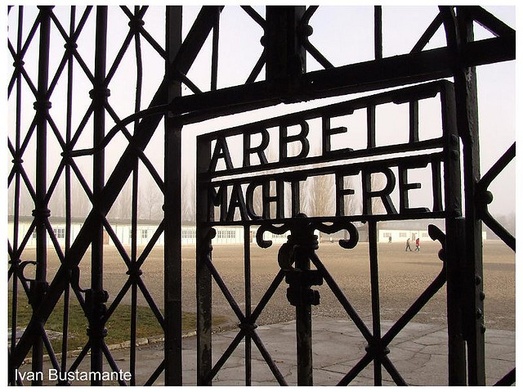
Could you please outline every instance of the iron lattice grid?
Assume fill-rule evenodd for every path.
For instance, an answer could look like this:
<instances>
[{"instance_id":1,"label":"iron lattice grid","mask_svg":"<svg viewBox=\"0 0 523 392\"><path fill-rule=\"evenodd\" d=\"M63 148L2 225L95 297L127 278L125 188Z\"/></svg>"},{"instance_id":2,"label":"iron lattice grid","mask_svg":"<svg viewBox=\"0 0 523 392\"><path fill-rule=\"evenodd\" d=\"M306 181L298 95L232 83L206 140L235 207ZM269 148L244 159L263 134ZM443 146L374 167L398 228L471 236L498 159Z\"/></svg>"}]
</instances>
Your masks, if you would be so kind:
<instances>
[{"instance_id":1,"label":"iron lattice grid","mask_svg":"<svg viewBox=\"0 0 523 392\"><path fill-rule=\"evenodd\" d=\"M8 178L9 199L13 224L8 235L9 281L11 295L10 380L13 384L14 373L31 350L34 371L40 369L45 351L56 369L74 369L91 353L92 368L101 368L103 360L115 369L115 362L103 339L104 327L126 292L131 291L135 307L137 291L141 292L165 331L166 351L170 353L145 383L152 384L164 370L166 384L181 384L180 267L180 202L180 142L182 126L214 117L282 103L367 91L452 76L457 87L458 120L476 115L473 103L475 86L464 75L468 67L515 59L515 31L480 7L435 8L434 18L409 53L383 57L382 7L371 7L372 56L364 61L334 65L315 44L309 25L319 7L280 7L276 12L242 6L246 19L264 40L246 75L245 83L220 84L219 51L222 7L202 7L185 34L182 30L182 15L179 6L160 9L153 7L9 7L9 51L13 64L8 86L9 104L8 149L11 161ZM478 182L479 164L477 153L471 146L477 135L476 124L461 120L459 127L465 151L465 210L472 249L478 249L477 222L481 219L515 251L515 239L488 212L487 188L491 182L515 156L515 143ZM165 198L163 219L147 246L140 252L135 240L127 250L118 239L111 222L111 212L128 180L132 185L130 218L136 240L140 182L148 178L148 184ZM91 336L71 365L66 358L67 338L63 340L62 359L52 348L44 325L63 295L64 337L67 333L68 302L77 301L87 316ZM166 291L163 299L151 297L139 271L160 234L174 240L165 247L165 279ZM116 245L129 277L118 291L110 293L113 303L106 309L106 292L103 283L103 230ZM210 45L205 88L191 80L191 71L203 46ZM73 193L80 189L87 209L81 231L73 238L71 223L74 213ZM18 341L16 334L17 308L28 299L33 309L33 318ZM466 27L474 21L491 31L493 38L473 41ZM63 241L55 233L51 218L59 205L66 223ZM447 45L427 50L430 39L442 25L446 33ZM129 81L122 70L129 70L132 63L134 98L119 89L121 80ZM148 154L147 147L154 136L163 147L161 163ZM25 246L34 234L36 238L35 260L24 259ZM79 284L80 262L90 263L91 277ZM62 263L54 276L48 269L49 251ZM469 374L469 383L482 383L482 365ZM28 229L19 227L20 218L29 212L34 217ZM318 70L308 71L305 59L314 59ZM34 276L26 277L25 267L34 264ZM474 265L481 266L481 256L476 250ZM88 248L92 248L90 260L83 261ZM136 362L131 359L130 370L135 375ZM161 19L159 30L148 27ZM136 326L136 316L131 320L131 330ZM157 303L163 300L164 315ZM21 204L29 196L30 205ZM162 174L157 165L167 168ZM159 87L146 92L150 85ZM286 46L279 42L284 35ZM111 34L119 34L117 41ZM131 344L131 358L135 349Z\"/></svg>"}]
</instances>

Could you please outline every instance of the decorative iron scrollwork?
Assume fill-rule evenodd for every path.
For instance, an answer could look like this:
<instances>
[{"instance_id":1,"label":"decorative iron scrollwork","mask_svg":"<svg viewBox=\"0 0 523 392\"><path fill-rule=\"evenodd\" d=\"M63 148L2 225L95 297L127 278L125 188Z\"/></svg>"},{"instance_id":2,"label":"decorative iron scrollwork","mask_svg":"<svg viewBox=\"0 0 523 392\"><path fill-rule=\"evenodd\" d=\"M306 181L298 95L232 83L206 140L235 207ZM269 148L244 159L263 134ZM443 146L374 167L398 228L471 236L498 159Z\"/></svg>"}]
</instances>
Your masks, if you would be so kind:
<instances>
[{"instance_id":1,"label":"decorative iron scrollwork","mask_svg":"<svg viewBox=\"0 0 523 392\"><path fill-rule=\"evenodd\" d=\"M262 248L267 248L272 246L272 241L263 239L264 232L269 232L278 235L280 235L293 230L294 227L306 227L313 232L316 230L326 234L333 234L343 230L347 231L349 235L348 238L342 239L339 240L339 245L346 249L351 249L355 247L359 240L359 234L355 225L351 222L343 222L339 221L328 224L318 221L311 220L304 214L299 214L296 218L291 221L277 226L271 223L262 223L256 233L256 243Z\"/></svg>"}]
</instances>

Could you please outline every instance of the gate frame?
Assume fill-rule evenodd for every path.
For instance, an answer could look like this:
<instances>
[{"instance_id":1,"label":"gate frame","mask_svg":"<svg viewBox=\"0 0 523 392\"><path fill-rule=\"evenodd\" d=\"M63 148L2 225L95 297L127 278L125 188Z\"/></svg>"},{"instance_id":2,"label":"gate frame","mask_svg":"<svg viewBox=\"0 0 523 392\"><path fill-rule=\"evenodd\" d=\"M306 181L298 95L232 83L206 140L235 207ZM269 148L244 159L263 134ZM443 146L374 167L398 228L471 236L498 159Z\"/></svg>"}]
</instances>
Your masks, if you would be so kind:
<instances>
[{"instance_id":1,"label":"gate frame","mask_svg":"<svg viewBox=\"0 0 523 392\"><path fill-rule=\"evenodd\" d=\"M325 281L369 344L364 358L339 383L345 386L369 361L374 360L375 385L382 385L382 366L393 369L391 363L380 358L388 353L387 346L443 285L448 282L448 308L449 360L452 367L450 382L464 386L465 344L462 334L461 306L462 288L463 227L459 138L457 130L454 85L447 81L436 81L398 89L335 104L292 113L201 135L197 139L197 274L198 324L197 329L198 385L208 385L240 341L244 339L248 348L253 339L279 384L288 385L255 331L257 319L277 287L284 281L288 283L287 298L296 309L297 367L298 385L313 385L311 305L320 305L319 294L311 286L320 285ZM400 211L374 215L369 201L361 216L336 212L336 216L306 217L299 209L300 197L295 185L309 177L332 174L336 176L351 167L363 173L379 172L382 166L398 167L416 162L437 165L437 169L432 167L433 211L409 210L405 201L405 213L400 200ZM443 261L443 270L387 332L382 337L379 305L378 238L377 226L379 221L444 218L446 235L431 224L428 231L431 238L440 242L443 248L439 258ZM277 162L268 162L260 156L260 164L245 163L246 154L259 154L259 147L254 150L244 142L243 165L233 167L228 147L230 138L269 129L300 124L308 130L308 121L347 115L367 109L368 148L351 151L343 149L311 156L307 153L286 159L280 148L280 156ZM340 246L349 250L358 244L358 231L353 222L366 222L368 226L369 257L371 273L372 330L368 329L315 253L319 246L315 231L330 234L346 229L349 238L340 241ZM226 227L230 225L242 226L244 231L245 310L241 310L212 262L212 240L216 235L216 227ZM281 269L254 310L250 309L250 255L251 229L257 226L256 241L260 248L271 247L272 241L262 239L265 232L280 234L291 232L279 250L277 261ZM212 356L212 281L218 285L238 319L239 333L213 367ZM410 124L408 149L405 144L389 144L376 148L375 139L375 115L378 105L408 103ZM265 217L266 206L254 213L249 201L253 196L252 189L242 190L242 185L253 184L264 187L267 180L291 183L292 217L286 217L280 209L284 189L277 191L278 196L266 195L270 202L278 202L276 216ZM440 102L442 135L435 139L420 141L418 133L418 102L438 96ZM246 384L251 384L250 347L246 352ZM383 156L404 151L413 155L388 159ZM314 163L328 164L323 168L299 169ZM260 145L267 148L271 136L265 134ZM402 385L407 385L397 370L393 377ZM353 158L364 159L345 166L341 161ZM217 168L217 159L223 159L227 168ZM377 157L377 162L364 163L367 157ZM303 149L308 150L307 138L301 140ZM377 149L373 156L364 151L373 147ZM216 218L213 209L220 207L220 219ZM237 207L241 211L238 218L231 216ZM440 196L444 196L445 206L441 206ZM436 153L428 153L434 149L442 149ZM257 176L260 171L270 171Z\"/></svg>"}]
</instances>

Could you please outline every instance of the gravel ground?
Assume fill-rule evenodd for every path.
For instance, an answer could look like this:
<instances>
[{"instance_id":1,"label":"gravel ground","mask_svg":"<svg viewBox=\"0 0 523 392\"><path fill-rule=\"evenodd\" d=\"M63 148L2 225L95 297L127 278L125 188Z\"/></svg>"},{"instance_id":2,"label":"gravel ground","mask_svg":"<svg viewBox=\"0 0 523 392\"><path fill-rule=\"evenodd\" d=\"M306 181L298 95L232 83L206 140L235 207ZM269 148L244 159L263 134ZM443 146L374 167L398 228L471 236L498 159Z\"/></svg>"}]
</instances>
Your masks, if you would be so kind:
<instances>
[{"instance_id":1,"label":"gravel ground","mask_svg":"<svg viewBox=\"0 0 523 392\"><path fill-rule=\"evenodd\" d=\"M379 244L380 299L381 319L386 320L396 320L413 302L434 279L441 270L442 264L436 256L440 247L438 243L424 242L420 252L405 252L403 244ZM485 316L487 329L515 330L515 258L513 252L499 241L486 241L484 245L484 262ZM320 244L317 254L359 315L367 321L371 317L370 279L367 243L362 242L354 249L344 250L335 243L324 242ZM214 246L213 262L239 306L245 313L245 295L243 251L240 246L228 245ZM251 284L252 308L256 306L278 272L277 253L280 245L276 244L265 250L253 245L251 252L252 265ZM142 267L142 278L148 290L159 306L163 308L163 247L153 250ZM127 278L126 267L112 246L106 246L104 264L104 285L110 296L109 301L115 298ZM295 311L286 298L287 284L283 281L256 322L260 325L293 320ZM186 246L183 250L183 311L190 312L196 311L194 247ZM437 324L446 322L446 287L444 286L430 301L415 318L416 322ZM313 307L313 315L344 318L346 313L326 283L313 287L320 292L320 304ZM218 288L214 284L213 303L213 312L229 318L233 324L238 320ZM86 255L86 263L82 262L81 283L86 288L89 277L88 255ZM50 256L48 278L52 279L57 262ZM141 304L146 304L142 296L138 297ZM24 254L25 259L30 259L30 254Z\"/></svg>"}]
</instances>

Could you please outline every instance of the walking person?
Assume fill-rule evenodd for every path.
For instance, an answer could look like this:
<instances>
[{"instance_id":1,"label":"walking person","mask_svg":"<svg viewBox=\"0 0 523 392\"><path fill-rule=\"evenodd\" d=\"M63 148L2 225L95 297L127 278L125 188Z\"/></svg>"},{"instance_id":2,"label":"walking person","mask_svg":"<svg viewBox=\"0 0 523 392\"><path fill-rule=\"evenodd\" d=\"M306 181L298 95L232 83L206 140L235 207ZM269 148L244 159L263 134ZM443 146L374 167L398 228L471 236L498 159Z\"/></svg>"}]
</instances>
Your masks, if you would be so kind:
<instances>
[{"instance_id":1,"label":"walking person","mask_svg":"<svg viewBox=\"0 0 523 392\"><path fill-rule=\"evenodd\" d=\"M415 247L416 245L415 251L420 251L420 239L418 238L416 238L415 243Z\"/></svg>"},{"instance_id":2,"label":"walking person","mask_svg":"<svg viewBox=\"0 0 523 392\"><path fill-rule=\"evenodd\" d=\"M410 238L407 238L405 251L412 251L410 244Z\"/></svg>"}]
</instances>

